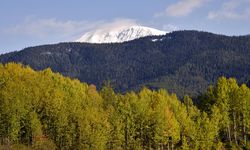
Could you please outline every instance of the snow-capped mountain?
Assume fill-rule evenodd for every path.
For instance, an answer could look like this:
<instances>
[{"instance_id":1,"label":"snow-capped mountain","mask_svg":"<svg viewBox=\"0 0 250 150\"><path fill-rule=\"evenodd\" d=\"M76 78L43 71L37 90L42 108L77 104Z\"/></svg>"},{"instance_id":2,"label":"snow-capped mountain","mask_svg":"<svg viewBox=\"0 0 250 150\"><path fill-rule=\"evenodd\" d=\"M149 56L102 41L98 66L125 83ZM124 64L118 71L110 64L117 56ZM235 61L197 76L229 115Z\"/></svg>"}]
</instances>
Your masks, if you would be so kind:
<instances>
[{"instance_id":1,"label":"snow-capped mountain","mask_svg":"<svg viewBox=\"0 0 250 150\"><path fill-rule=\"evenodd\" d=\"M95 31L91 31L86 33L80 38L75 42L79 42L96 43L118 43L133 40L142 37L154 35L163 35L169 32L158 30L153 28L141 26L125 26L123 27L116 28L110 29L99 29Z\"/></svg>"}]
</instances>

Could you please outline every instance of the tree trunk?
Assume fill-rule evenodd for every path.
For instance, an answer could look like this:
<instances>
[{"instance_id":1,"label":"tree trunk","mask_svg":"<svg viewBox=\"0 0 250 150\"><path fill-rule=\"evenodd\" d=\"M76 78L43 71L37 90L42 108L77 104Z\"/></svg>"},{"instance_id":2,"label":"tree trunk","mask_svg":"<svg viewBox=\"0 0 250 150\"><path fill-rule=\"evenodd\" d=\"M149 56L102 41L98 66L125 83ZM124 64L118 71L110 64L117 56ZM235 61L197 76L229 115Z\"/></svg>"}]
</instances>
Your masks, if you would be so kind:
<instances>
[{"instance_id":1,"label":"tree trunk","mask_svg":"<svg viewBox=\"0 0 250 150\"><path fill-rule=\"evenodd\" d=\"M128 121L126 120L128 120L126 116L125 130L125 150L129 149L128 148L128 130L127 132L128 128L127 126L129 125L127 125Z\"/></svg>"},{"instance_id":2,"label":"tree trunk","mask_svg":"<svg viewBox=\"0 0 250 150\"><path fill-rule=\"evenodd\" d=\"M238 145L237 136L237 129L236 118L236 114L234 111L233 115L233 119L234 129L234 136L235 144Z\"/></svg>"},{"instance_id":3,"label":"tree trunk","mask_svg":"<svg viewBox=\"0 0 250 150\"><path fill-rule=\"evenodd\" d=\"M171 149L174 150L174 144L172 139L171 144Z\"/></svg>"},{"instance_id":4,"label":"tree trunk","mask_svg":"<svg viewBox=\"0 0 250 150\"><path fill-rule=\"evenodd\" d=\"M230 126L229 124L227 128L228 132L228 139L231 144L231 137Z\"/></svg>"},{"instance_id":5,"label":"tree trunk","mask_svg":"<svg viewBox=\"0 0 250 150\"><path fill-rule=\"evenodd\" d=\"M244 143L246 147L247 142L247 138L246 133L247 135L246 131L246 127L244 122L243 124L243 128L244 138Z\"/></svg>"}]
</instances>

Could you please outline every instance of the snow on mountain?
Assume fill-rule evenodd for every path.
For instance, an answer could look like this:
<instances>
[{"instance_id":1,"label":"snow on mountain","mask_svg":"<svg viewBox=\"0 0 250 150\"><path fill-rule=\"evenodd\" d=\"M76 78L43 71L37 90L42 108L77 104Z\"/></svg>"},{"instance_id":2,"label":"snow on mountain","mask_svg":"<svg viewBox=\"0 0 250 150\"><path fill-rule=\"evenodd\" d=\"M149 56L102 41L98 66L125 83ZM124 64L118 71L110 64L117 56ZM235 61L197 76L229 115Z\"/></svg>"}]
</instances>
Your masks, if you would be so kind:
<instances>
[{"instance_id":1,"label":"snow on mountain","mask_svg":"<svg viewBox=\"0 0 250 150\"><path fill-rule=\"evenodd\" d=\"M91 31L86 33L80 38L75 42L79 42L96 43L118 43L133 40L142 37L154 35L163 35L169 32L158 30L153 28L141 26L137 26L133 25L135 26L127 26L110 29L99 29L95 31Z\"/></svg>"}]
</instances>

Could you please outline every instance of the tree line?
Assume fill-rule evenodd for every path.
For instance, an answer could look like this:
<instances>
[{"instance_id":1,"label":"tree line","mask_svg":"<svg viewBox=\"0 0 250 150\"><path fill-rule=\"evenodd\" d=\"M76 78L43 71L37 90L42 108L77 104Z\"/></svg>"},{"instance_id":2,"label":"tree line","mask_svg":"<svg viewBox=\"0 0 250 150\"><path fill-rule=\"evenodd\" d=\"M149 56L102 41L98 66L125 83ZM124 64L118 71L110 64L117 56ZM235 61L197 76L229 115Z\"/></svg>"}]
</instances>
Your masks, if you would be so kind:
<instances>
[{"instance_id":1,"label":"tree line","mask_svg":"<svg viewBox=\"0 0 250 150\"><path fill-rule=\"evenodd\" d=\"M183 98L185 94L195 97L205 92L209 84L214 84L220 76L231 77L235 77L240 84L247 83L250 78L250 36L224 36L205 32L191 31L176 31L162 36L146 37L131 41L122 43L96 44L71 42L48 45L44 45L26 48L20 51L0 55L0 63L5 63L12 62L21 63L29 66L36 70L43 70L49 67L54 72L58 72L65 76L79 79L80 81L95 85L99 91L102 87L103 82L110 81L115 91L124 93L130 90L139 91L144 85L151 89L158 89L162 88L166 89L170 92L176 93L178 97ZM160 39L153 43L152 39Z\"/></svg>"},{"instance_id":2,"label":"tree line","mask_svg":"<svg viewBox=\"0 0 250 150\"><path fill-rule=\"evenodd\" d=\"M181 101L174 93L170 93L163 89L157 90L152 90L144 88L138 92L128 92L124 94L116 93L109 84L104 85L101 90L97 90L95 86L86 84L74 79L64 77L58 73L53 73L50 68L42 71L34 71L29 67L13 63L4 64L0 64L0 149L80 149L108 149L123 149L127 150L136 149L181 149L185 150L214 149L250 149L250 90L245 84L239 85L235 79L222 77L218 79L216 84L209 87L207 91L198 97L199 103L194 105L192 100L187 94Z\"/></svg>"}]
</instances>

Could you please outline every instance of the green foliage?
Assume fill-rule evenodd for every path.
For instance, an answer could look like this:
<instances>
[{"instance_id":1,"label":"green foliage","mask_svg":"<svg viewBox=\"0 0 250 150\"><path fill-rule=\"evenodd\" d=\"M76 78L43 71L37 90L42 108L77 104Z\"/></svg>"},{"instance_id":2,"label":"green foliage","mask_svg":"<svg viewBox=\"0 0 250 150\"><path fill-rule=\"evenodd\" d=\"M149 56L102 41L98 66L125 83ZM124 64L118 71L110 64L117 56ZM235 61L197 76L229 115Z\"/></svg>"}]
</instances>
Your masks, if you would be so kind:
<instances>
[{"instance_id":1,"label":"green foliage","mask_svg":"<svg viewBox=\"0 0 250 150\"><path fill-rule=\"evenodd\" d=\"M105 81L111 81L115 91L124 92L130 90L135 90L139 91L141 87L146 86L152 89L156 89L163 88L175 93L180 97L188 94L193 97L205 92L209 84L215 83L220 76L233 77L237 79L240 83L246 83L250 84L250 36L230 37L203 32L191 31L176 31L163 36L147 37L124 43L102 44L76 43L63 43L51 45L46 45L27 48L21 51L7 54L0 56L0 63L19 62L26 65L30 65L34 70L41 70L49 67L54 71L73 78L78 78L80 81L95 84L99 90ZM156 42L152 42L152 39L162 39Z\"/></svg>"},{"instance_id":2,"label":"green foliage","mask_svg":"<svg viewBox=\"0 0 250 150\"><path fill-rule=\"evenodd\" d=\"M201 102L199 108L195 106L192 100L189 96L185 96L182 103L175 94L170 94L165 90L161 89L156 91L144 88L138 93L133 92L129 92L125 94L117 94L109 85L105 86L98 92L95 86L64 77L57 73L54 73L49 69L41 71L35 71L19 64L9 63L10 64L0 65L0 149L91 149L95 150L126 149L192 149L196 150L201 149L249 149L250 123L250 89L244 84L238 85L235 79L222 77L218 81L214 86L210 86L207 92L200 96Z\"/></svg>"},{"instance_id":3,"label":"green foliage","mask_svg":"<svg viewBox=\"0 0 250 150\"><path fill-rule=\"evenodd\" d=\"M220 138L227 142L233 147L238 149L240 147L246 147L249 135L249 128L248 124L250 116L249 114L250 110L249 103L250 103L249 88L244 84L240 86L237 83L235 79L231 78L227 79L224 77L220 78L215 86L209 89L208 93L203 94L211 96L203 96L202 105L209 103L207 111L210 112L214 107L219 109L219 116L221 117L216 117L216 120L220 120L218 126L220 130ZM213 99L211 102L211 97Z\"/></svg>"},{"instance_id":4,"label":"green foliage","mask_svg":"<svg viewBox=\"0 0 250 150\"><path fill-rule=\"evenodd\" d=\"M108 137L109 125L106 112L102 108L102 99L96 90L91 87L76 80L72 80L62 77L61 75L52 73L50 69L45 70L40 72L36 72L28 68L18 65L10 63L0 67L0 78L5 81L1 87L0 94L0 116L1 124L0 132L1 138L7 138L12 143L36 144L42 141L52 140L59 149L80 149L88 147L90 149L104 149Z\"/></svg>"}]
</instances>

